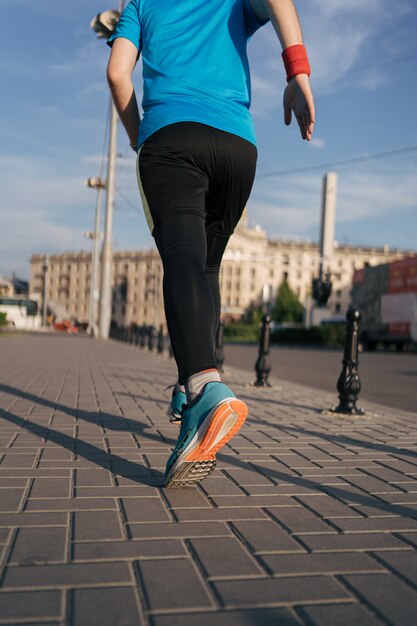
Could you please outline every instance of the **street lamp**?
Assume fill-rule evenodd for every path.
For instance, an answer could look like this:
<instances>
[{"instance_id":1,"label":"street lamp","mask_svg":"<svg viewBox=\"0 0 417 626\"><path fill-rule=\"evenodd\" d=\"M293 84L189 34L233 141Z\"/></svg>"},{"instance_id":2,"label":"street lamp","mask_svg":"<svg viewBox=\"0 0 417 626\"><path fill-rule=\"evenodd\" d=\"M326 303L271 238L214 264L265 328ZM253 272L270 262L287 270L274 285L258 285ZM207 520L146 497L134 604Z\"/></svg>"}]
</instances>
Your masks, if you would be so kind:
<instances>
[{"instance_id":1,"label":"street lamp","mask_svg":"<svg viewBox=\"0 0 417 626\"><path fill-rule=\"evenodd\" d=\"M43 291L42 314L42 326L45 327L47 323L47 301L48 279L49 261L49 257L50 256L46 255L45 260L42 266L43 274Z\"/></svg>"},{"instance_id":2,"label":"street lamp","mask_svg":"<svg viewBox=\"0 0 417 626\"><path fill-rule=\"evenodd\" d=\"M116 153L117 133L118 115L112 99L111 100L110 111L108 157L106 183L106 198L104 232L104 238L102 250L101 281L98 334L100 338L108 339L111 319L112 289L112 263L113 259L112 246L113 206L114 206ZM90 25L100 38L108 39L114 31L124 5L124 1L119 1L119 10L108 10L98 14L92 21Z\"/></svg>"},{"instance_id":3,"label":"street lamp","mask_svg":"<svg viewBox=\"0 0 417 626\"><path fill-rule=\"evenodd\" d=\"M98 328L97 323L99 298L100 294L99 289L99 243L101 239L100 227L101 209L101 191L106 188L106 182L99 177L86 179L86 186L97 190L95 216L95 225L94 232L86 231L83 236L92 240L92 253L90 282L89 318L87 332L91 335L96 337L98 334Z\"/></svg>"}]
</instances>

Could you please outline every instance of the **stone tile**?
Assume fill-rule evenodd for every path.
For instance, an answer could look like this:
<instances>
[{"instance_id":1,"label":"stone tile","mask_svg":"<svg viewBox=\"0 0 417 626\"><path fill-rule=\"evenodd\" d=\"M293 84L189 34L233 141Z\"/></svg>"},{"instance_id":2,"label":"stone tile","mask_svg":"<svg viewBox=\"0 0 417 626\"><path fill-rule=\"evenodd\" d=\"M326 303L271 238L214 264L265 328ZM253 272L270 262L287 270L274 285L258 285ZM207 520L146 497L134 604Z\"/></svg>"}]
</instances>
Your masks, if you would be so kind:
<instances>
[{"instance_id":1,"label":"stone tile","mask_svg":"<svg viewBox=\"0 0 417 626\"><path fill-rule=\"evenodd\" d=\"M327 495L321 495L319 496L298 496L297 499L301 501L305 505L314 511L320 516L324 518L335 518L339 517L346 518L353 517L351 518L359 517L358 513L342 503Z\"/></svg>"},{"instance_id":2,"label":"stone tile","mask_svg":"<svg viewBox=\"0 0 417 626\"><path fill-rule=\"evenodd\" d=\"M0 594L0 615L2 620L25 620L25 624L27 619L36 620L35 625L39 624L44 620L60 618L63 611L63 599L60 591L24 591L20 592L9 592Z\"/></svg>"},{"instance_id":3,"label":"stone tile","mask_svg":"<svg viewBox=\"0 0 417 626\"><path fill-rule=\"evenodd\" d=\"M11 488L0 488L0 512L17 512L20 508L25 489Z\"/></svg>"},{"instance_id":4,"label":"stone tile","mask_svg":"<svg viewBox=\"0 0 417 626\"><path fill-rule=\"evenodd\" d=\"M233 523L233 527L235 528L239 535L250 547L256 553L279 552L304 552L304 549L287 533L275 523L269 520L263 521L238 521Z\"/></svg>"},{"instance_id":5,"label":"stone tile","mask_svg":"<svg viewBox=\"0 0 417 626\"><path fill-rule=\"evenodd\" d=\"M279 507L275 508L269 507L267 509L269 513L289 530L292 534L301 534L330 533L335 532L333 528L302 507Z\"/></svg>"},{"instance_id":6,"label":"stone tile","mask_svg":"<svg viewBox=\"0 0 417 626\"><path fill-rule=\"evenodd\" d=\"M10 452L5 455L1 463L0 467L1 469L12 468L33 468L34 464L38 454L34 454L14 453Z\"/></svg>"},{"instance_id":7,"label":"stone tile","mask_svg":"<svg viewBox=\"0 0 417 626\"><path fill-rule=\"evenodd\" d=\"M376 518L352 518L342 519L344 518L329 519L333 524L346 533L359 532L374 532L385 531L389 532L410 531L417 531L417 520L404 517L378 517Z\"/></svg>"},{"instance_id":8,"label":"stone tile","mask_svg":"<svg viewBox=\"0 0 417 626\"><path fill-rule=\"evenodd\" d=\"M30 498L69 498L70 494L71 482L71 478L36 478L33 483L30 493Z\"/></svg>"},{"instance_id":9,"label":"stone tile","mask_svg":"<svg viewBox=\"0 0 417 626\"><path fill-rule=\"evenodd\" d=\"M301 626L301 621L290 610L283 608L277 608L273 609L265 609L238 611L232 610L219 612L219 611L208 613L187 613L164 615L157 615L152 618L152 626L196 626L197 623L200 626L289 626Z\"/></svg>"},{"instance_id":10,"label":"stone tile","mask_svg":"<svg viewBox=\"0 0 417 626\"><path fill-rule=\"evenodd\" d=\"M96 470L76 469L76 487L95 486L112 486L111 474L107 471L101 470Z\"/></svg>"},{"instance_id":11,"label":"stone tile","mask_svg":"<svg viewBox=\"0 0 417 626\"><path fill-rule=\"evenodd\" d=\"M133 539L179 538L186 538L216 536L229 536L232 534L229 528L224 523L218 522L202 522L197 524L193 522L177 522L179 523L128 524L129 531Z\"/></svg>"},{"instance_id":12,"label":"stone tile","mask_svg":"<svg viewBox=\"0 0 417 626\"><path fill-rule=\"evenodd\" d=\"M38 513L29 513L25 512L23 513L0 513L0 527L4 527L41 526L50 526L67 525L67 514L62 512Z\"/></svg>"},{"instance_id":13,"label":"stone tile","mask_svg":"<svg viewBox=\"0 0 417 626\"><path fill-rule=\"evenodd\" d=\"M210 476L201 483L201 488L207 495L212 496L220 495L222 496L237 495L241 495L242 491L233 483L231 479L223 475L216 472L214 476Z\"/></svg>"},{"instance_id":14,"label":"stone tile","mask_svg":"<svg viewBox=\"0 0 417 626\"><path fill-rule=\"evenodd\" d=\"M308 617L309 623L313 626L345 626L352 623L356 626L375 626L383 624L373 616L365 607L355 604L341 604L339 605L332 605L318 606L302 607L302 613Z\"/></svg>"},{"instance_id":15,"label":"stone tile","mask_svg":"<svg viewBox=\"0 0 417 626\"><path fill-rule=\"evenodd\" d=\"M185 488L181 489L164 489L164 496L167 501L169 506L176 509L185 508L200 508L211 509L212 507L207 497L195 488Z\"/></svg>"},{"instance_id":16,"label":"stone tile","mask_svg":"<svg viewBox=\"0 0 417 626\"><path fill-rule=\"evenodd\" d=\"M27 564L34 563L61 562L65 560L66 552L66 542L67 530L64 528L50 528L21 528L18 530L9 561L12 563L20 563Z\"/></svg>"},{"instance_id":17,"label":"stone tile","mask_svg":"<svg viewBox=\"0 0 417 626\"><path fill-rule=\"evenodd\" d=\"M256 606L267 606L285 604L294 604L307 603L315 601L333 601L350 599L349 593L331 577L323 576L306 576L301 578L294 585L294 578L259 579L245 580L221 581L214 583L215 588L226 607L234 608Z\"/></svg>"},{"instance_id":18,"label":"stone tile","mask_svg":"<svg viewBox=\"0 0 417 626\"><path fill-rule=\"evenodd\" d=\"M153 611L186 609L197 608L212 608L213 604L206 588L203 584L192 562L187 559L168 559L170 560L146 561L138 562L138 569L145 592L146 603L149 609Z\"/></svg>"},{"instance_id":19,"label":"stone tile","mask_svg":"<svg viewBox=\"0 0 417 626\"><path fill-rule=\"evenodd\" d=\"M266 514L258 508L251 507L243 508L234 507L228 508L222 508L200 509L173 509L173 512L176 518L181 522L196 521L223 521L246 520L266 520L268 519Z\"/></svg>"},{"instance_id":20,"label":"stone tile","mask_svg":"<svg viewBox=\"0 0 417 626\"><path fill-rule=\"evenodd\" d=\"M171 518L163 504L163 502L158 498L136 498L124 499L123 497L122 501L128 523L133 522L166 522L171 521Z\"/></svg>"},{"instance_id":21,"label":"stone tile","mask_svg":"<svg viewBox=\"0 0 417 626\"><path fill-rule=\"evenodd\" d=\"M327 574L331 575L362 572L380 572L384 570L383 566L366 554L353 552L345 554L341 557L340 553L298 554L265 554L261 556L261 561L266 565L273 575L280 576L293 576L319 574Z\"/></svg>"},{"instance_id":22,"label":"stone tile","mask_svg":"<svg viewBox=\"0 0 417 626\"><path fill-rule=\"evenodd\" d=\"M303 536L303 542L314 552L356 551L383 550L411 550L410 546L391 535L387 533L357 533L353 534L313 535L307 536Z\"/></svg>"},{"instance_id":23,"label":"stone tile","mask_svg":"<svg viewBox=\"0 0 417 626\"><path fill-rule=\"evenodd\" d=\"M113 498L54 498L48 499L35 498L27 500L26 511L66 511L70 512L74 511L99 510L108 510L117 508L117 504Z\"/></svg>"},{"instance_id":24,"label":"stone tile","mask_svg":"<svg viewBox=\"0 0 417 626\"><path fill-rule=\"evenodd\" d=\"M298 503L288 496L284 496L273 493L269 495L260 495L258 496L254 495L250 496L246 495L227 496L221 495L211 497L213 502L217 507L272 507L299 507Z\"/></svg>"},{"instance_id":25,"label":"stone tile","mask_svg":"<svg viewBox=\"0 0 417 626\"><path fill-rule=\"evenodd\" d=\"M59 565L29 565L11 566L6 568L3 580L3 589L20 587L29 588L54 588L62 586L68 587L96 586L102 584L132 584L131 574L127 563L113 563L83 563Z\"/></svg>"},{"instance_id":26,"label":"stone tile","mask_svg":"<svg viewBox=\"0 0 417 626\"><path fill-rule=\"evenodd\" d=\"M90 562L94 561L113 560L135 560L145 558L167 558L188 556L182 541L175 539L157 539L159 540L109 541L81 543L75 543L73 547L73 557L74 561L86 561Z\"/></svg>"},{"instance_id":27,"label":"stone tile","mask_svg":"<svg viewBox=\"0 0 417 626\"><path fill-rule=\"evenodd\" d=\"M231 577L238 578L246 576L253 576L262 575L263 573L259 567L242 545L236 538L218 538L196 539L190 540L190 544L193 551L201 563L206 573L209 578L222 578Z\"/></svg>"},{"instance_id":28,"label":"stone tile","mask_svg":"<svg viewBox=\"0 0 417 626\"><path fill-rule=\"evenodd\" d=\"M116 511L79 511L74 514L73 537L74 541L95 540L101 540L105 539L109 540L120 539L123 537L119 513Z\"/></svg>"},{"instance_id":29,"label":"stone tile","mask_svg":"<svg viewBox=\"0 0 417 626\"><path fill-rule=\"evenodd\" d=\"M417 587L417 551L412 552L391 552L375 553L379 558L391 568L398 573L412 584Z\"/></svg>"},{"instance_id":30,"label":"stone tile","mask_svg":"<svg viewBox=\"0 0 417 626\"><path fill-rule=\"evenodd\" d=\"M417 592L412 589L405 583L395 576L387 574L357 574L344 577L348 583L378 614L383 615L385 620L394 626L408 626L412 623L417 612Z\"/></svg>"},{"instance_id":31,"label":"stone tile","mask_svg":"<svg viewBox=\"0 0 417 626\"><path fill-rule=\"evenodd\" d=\"M72 592L72 605L71 609L72 623L78 626L139 626L143 623L135 595L134 589L130 587L125 587L111 588L106 587L95 589L77 589Z\"/></svg>"}]
</instances>

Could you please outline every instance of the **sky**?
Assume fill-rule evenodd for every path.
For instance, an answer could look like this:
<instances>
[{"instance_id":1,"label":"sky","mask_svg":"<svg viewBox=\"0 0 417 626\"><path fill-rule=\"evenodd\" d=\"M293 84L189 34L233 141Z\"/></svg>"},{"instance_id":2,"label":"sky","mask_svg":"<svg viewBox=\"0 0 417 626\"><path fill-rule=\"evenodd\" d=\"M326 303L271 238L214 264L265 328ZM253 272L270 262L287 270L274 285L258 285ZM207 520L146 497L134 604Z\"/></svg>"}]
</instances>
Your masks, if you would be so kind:
<instances>
[{"instance_id":1,"label":"sky","mask_svg":"<svg viewBox=\"0 0 417 626\"><path fill-rule=\"evenodd\" d=\"M301 141L296 123L287 128L283 122L282 95L286 84L279 43L271 24L260 29L248 44L252 78L252 109L257 133L259 153L257 175L248 207L250 225L260 224L270 237L318 241L322 178L327 171L338 171L338 186L335 239L341 244L390 247L417 251L417 4L416 0L311 0L296 2L312 70L311 82L316 102L316 123L313 142ZM29 259L33 253L57 253L90 249L91 243L82 233L93 228L96 193L85 186L86 178L98 175L103 151L109 98L105 72L110 49L90 29L90 20L100 11L117 7L117 0L109 4L96 0L0 0L2 35L0 42L0 275L29 277ZM118 136L117 185L114 219L114 249L119 250L149 249L154 245L143 214L135 176L135 156L121 127ZM141 95L141 75L137 68L134 79L139 99Z\"/></svg>"}]
</instances>

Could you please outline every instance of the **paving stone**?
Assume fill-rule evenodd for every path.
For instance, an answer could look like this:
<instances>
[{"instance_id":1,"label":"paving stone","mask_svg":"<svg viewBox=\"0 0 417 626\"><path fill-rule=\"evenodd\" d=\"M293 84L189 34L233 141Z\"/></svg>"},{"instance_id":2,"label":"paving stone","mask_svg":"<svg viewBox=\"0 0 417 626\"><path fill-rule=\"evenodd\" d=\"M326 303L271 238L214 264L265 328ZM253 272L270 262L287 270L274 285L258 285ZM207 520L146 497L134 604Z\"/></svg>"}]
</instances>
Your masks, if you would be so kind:
<instances>
[{"instance_id":1,"label":"paving stone","mask_svg":"<svg viewBox=\"0 0 417 626\"><path fill-rule=\"evenodd\" d=\"M298 496L297 499L310 508L322 517L325 518L335 518L340 517L345 518L354 517L360 517L358 513L342 503L327 495L320 496Z\"/></svg>"},{"instance_id":2,"label":"paving stone","mask_svg":"<svg viewBox=\"0 0 417 626\"><path fill-rule=\"evenodd\" d=\"M0 528L0 544L4 544L8 542L10 534L10 529L8 528Z\"/></svg>"},{"instance_id":3,"label":"paving stone","mask_svg":"<svg viewBox=\"0 0 417 626\"><path fill-rule=\"evenodd\" d=\"M126 516L128 522L167 522L172 520L161 500L156 498L148 498L126 499L123 498L122 501Z\"/></svg>"},{"instance_id":4,"label":"paving stone","mask_svg":"<svg viewBox=\"0 0 417 626\"><path fill-rule=\"evenodd\" d=\"M77 589L73 591L71 612L72 618L72 623L78 626L139 626L144 623L141 616L135 595L134 589L130 587L126 587L110 588L106 587L97 589Z\"/></svg>"},{"instance_id":5,"label":"paving stone","mask_svg":"<svg viewBox=\"0 0 417 626\"><path fill-rule=\"evenodd\" d=\"M211 608L213 605L206 588L203 584L192 562L187 559L169 559L171 560L144 561L138 562L138 567L145 593L146 602L150 610L155 611L194 608L200 607Z\"/></svg>"},{"instance_id":6,"label":"paving stone","mask_svg":"<svg viewBox=\"0 0 417 626\"><path fill-rule=\"evenodd\" d=\"M217 473L212 478L211 476L204 480L201 484L201 488L207 495L212 496L220 495L224 496L235 495L241 495L242 491L233 483L231 479L221 474Z\"/></svg>"},{"instance_id":7,"label":"paving stone","mask_svg":"<svg viewBox=\"0 0 417 626\"><path fill-rule=\"evenodd\" d=\"M220 508L223 507L265 507L269 506L274 507L299 507L298 503L288 496L283 496L276 494L269 495L250 496L246 495L226 496L223 495L212 496L212 500L215 505Z\"/></svg>"},{"instance_id":8,"label":"paving stone","mask_svg":"<svg viewBox=\"0 0 417 626\"><path fill-rule=\"evenodd\" d=\"M44 563L52 561L56 562L65 560L66 552L66 542L67 530L64 528L22 528L18 530L9 561L12 563Z\"/></svg>"},{"instance_id":9,"label":"paving stone","mask_svg":"<svg viewBox=\"0 0 417 626\"><path fill-rule=\"evenodd\" d=\"M332 605L318 606L302 607L302 613L307 616L309 620L309 624L316 626L346 626L350 624L357 626L374 626L381 625L381 622L374 617L365 607L354 604L342 604L338 605Z\"/></svg>"},{"instance_id":10,"label":"paving stone","mask_svg":"<svg viewBox=\"0 0 417 626\"><path fill-rule=\"evenodd\" d=\"M166 558L187 556L185 547L182 541L174 539L157 539L159 540L127 541L110 541L82 543L75 543L73 547L73 555L74 561L86 561L90 562L94 561L111 560L132 560L146 558Z\"/></svg>"},{"instance_id":11,"label":"paving stone","mask_svg":"<svg viewBox=\"0 0 417 626\"><path fill-rule=\"evenodd\" d=\"M68 498L70 494L71 483L70 478L36 478L33 483L30 493L30 498Z\"/></svg>"},{"instance_id":12,"label":"paving stone","mask_svg":"<svg viewBox=\"0 0 417 626\"><path fill-rule=\"evenodd\" d=\"M221 612L217 611L210 613L184 613L177 615L173 614L167 615L160 615L152 617L152 626L196 626L197 623L200 626L275 626L301 626L301 621L287 609L281 608L269 609L237 611L230 610Z\"/></svg>"},{"instance_id":13,"label":"paving stone","mask_svg":"<svg viewBox=\"0 0 417 626\"><path fill-rule=\"evenodd\" d=\"M375 518L354 518L342 519L344 518L329 519L333 524L346 533L357 532L374 532L385 531L389 532L410 531L417 531L417 520L415 519L398 517L379 517Z\"/></svg>"},{"instance_id":14,"label":"paving stone","mask_svg":"<svg viewBox=\"0 0 417 626\"><path fill-rule=\"evenodd\" d=\"M417 592L413 590L405 583L395 576L388 574L357 574L344 577L347 582L360 596L364 600L380 615L384 616L385 620L394 626L410 626L414 619L417 612Z\"/></svg>"},{"instance_id":15,"label":"paving stone","mask_svg":"<svg viewBox=\"0 0 417 626\"><path fill-rule=\"evenodd\" d=\"M0 488L0 512L10 512L19 511L25 489L9 488Z\"/></svg>"},{"instance_id":16,"label":"paving stone","mask_svg":"<svg viewBox=\"0 0 417 626\"><path fill-rule=\"evenodd\" d=\"M186 538L215 536L219 537L224 536L229 536L232 534L229 528L224 523L218 522L202 522L197 524L193 522L180 522L173 524L172 523L136 524L132 523L128 525L129 530L133 539L179 538Z\"/></svg>"},{"instance_id":17,"label":"paving stone","mask_svg":"<svg viewBox=\"0 0 417 626\"><path fill-rule=\"evenodd\" d=\"M107 471L101 470L96 470L76 469L76 487L87 486L112 486L111 475Z\"/></svg>"},{"instance_id":18,"label":"paving stone","mask_svg":"<svg viewBox=\"0 0 417 626\"><path fill-rule=\"evenodd\" d=\"M25 512L23 513L0 513L0 527L4 527L41 526L48 526L67 525L67 514L59 512L43 513L29 513Z\"/></svg>"},{"instance_id":19,"label":"paving stone","mask_svg":"<svg viewBox=\"0 0 417 626\"><path fill-rule=\"evenodd\" d=\"M243 508L238 508L234 507L228 508L222 508L200 509L172 509L175 516L180 522L195 521L222 521L247 520L264 520L268 519L266 514L258 508L251 507Z\"/></svg>"},{"instance_id":20,"label":"paving stone","mask_svg":"<svg viewBox=\"0 0 417 626\"><path fill-rule=\"evenodd\" d=\"M221 538L191 539L190 544L192 549L201 563L206 573L209 578L224 578L231 577L238 578L246 576L264 575L262 571L242 545L236 538L230 538Z\"/></svg>"},{"instance_id":21,"label":"paving stone","mask_svg":"<svg viewBox=\"0 0 417 626\"><path fill-rule=\"evenodd\" d=\"M376 553L377 557L381 559L383 563L387 564L396 572L402 576L412 584L417 587L417 552L390 552Z\"/></svg>"},{"instance_id":22,"label":"paving stone","mask_svg":"<svg viewBox=\"0 0 417 626\"><path fill-rule=\"evenodd\" d=\"M28 500L26 506L26 511L70 511L101 510L117 509L117 504L113 498L56 498L46 499L34 498Z\"/></svg>"},{"instance_id":23,"label":"paving stone","mask_svg":"<svg viewBox=\"0 0 417 626\"><path fill-rule=\"evenodd\" d=\"M34 591L30 592L14 592L0 593L0 615L2 620L10 619L17 620L25 620L24 624L29 619L36 620L36 625L40 624L43 620L60 618L63 610L63 599L60 591Z\"/></svg>"},{"instance_id":24,"label":"paving stone","mask_svg":"<svg viewBox=\"0 0 417 626\"><path fill-rule=\"evenodd\" d=\"M195 488L187 488L183 489L164 489L164 497L167 501L169 506L176 509L185 508L200 508L211 509L212 507L207 497ZM230 498L228 498L229 502Z\"/></svg>"},{"instance_id":25,"label":"paving stone","mask_svg":"<svg viewBox=\"0 0 417 626\"><path fill-rule=\"evenodd\" d=\"M273 508L268 506L266 510L292 533L297 534L328 533L335 532L335 530L323 521L318 518L303 507L281 507Z\"/></svg>"},{"instance_id":26,"label":"paving stone","mask_svg":"<svg viewBox=\"0 0 417 626\"><path fill-rule=\"evenodd\" d=\"M34 464L38 454L11 453L11 452L5 455L0 465L1 469L14 468L33 468Z\"/></svg>"},{"instance_id":27,"label":"paving stone","mask_svg":"<svg viewBox=\"0 0 417 626\"><path fill-rule=\"evenodd\" d=\"M236 530L241 538L248 544L255 553L278 552L304 552L304 549L287 533L275 523L269 520L263 521L239 521L233 522L233 526Z\"/></svg>"},{"instance_id":28,"label":"paving stone","mask_svg":"<svg viewBox=\"0 0 417 626\"><path fill-rule=\"evenodd\" d=\"M266 565L273 575L286 576L296 576L310 574L335 574L365 572L379 572L384 570L384 567L375 560L364 553L350 553L344 554L342 559L340 553L298 554L265 554L261 556L261 561Z\"/></svg>"},{"instance_id":29,"label":"paving stone","mask_svg":"<svg viewBox=\"0 0 417 626\"><path fill-rule=\"evenodd\" d=\"M79 511L74 514L73 540L78 541L89 540L116 539L120 539L123 537L119 514L117 511Z\"/></svg>"},{"instance_id":30,"label":"paving stone","mask_svg":"<svg viewBox=\"0 0 417 626\"><path fill-rule=\"evenodd\" d=\"M303 535L303 542L314 552L356 551L375 550L408 550L412 548L395 537L387 533L353 533L351 534Z\"/></svg>"},{"instance_id":31,"label":"paving stone","mask_svg":"<svg viewBox=\"0 0 417 626\"><path fill-rule=\"evenodd\" d=\"M350 598L349 593L331 577L323 576L306 576L301 578L294 585L294 578L259 579L245 580L221 581L214 583L215 588L226 607L241 607L257 605L262 606L286 604L297 604L318 601L328 601L345 600Z\"/></svg>"},{"instance_id":32,"label":"paving stone","mask_svg":"<svg viewBox=\"0 0 417 626\"><path fill-rule=\"evenodd\" d=\"M3 580L3 589L21 587L28 588L32 587L37 589L50 587L54 588L62 586L96 586L102 584L132 584L131 574L127 563L83 563L59 565L29 565L11 566L6 568Z\"/></svg>"}]
</instances>

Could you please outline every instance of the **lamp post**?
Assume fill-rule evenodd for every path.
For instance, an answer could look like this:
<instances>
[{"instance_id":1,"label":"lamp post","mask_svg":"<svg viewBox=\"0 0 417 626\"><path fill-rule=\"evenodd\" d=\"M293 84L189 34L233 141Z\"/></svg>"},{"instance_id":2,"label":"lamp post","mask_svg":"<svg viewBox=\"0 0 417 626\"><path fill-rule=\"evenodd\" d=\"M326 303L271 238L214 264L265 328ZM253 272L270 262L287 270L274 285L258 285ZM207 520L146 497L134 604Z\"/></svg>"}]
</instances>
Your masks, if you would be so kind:
<instances>
[{"instance_id":1,"label":"lamp post","mask_svg":"<svg viewBox=\"0 0 417 626\"><path fill-rule=\"evenodd\" d=\"M112 264L113 260L112 243L113 214L115 190L115 176L117 133L118 115L114 104L111 100L110 113L110 121L106 186L106 196L104 230L104 237L102 249L101 279L98 334L100 338L107 339L109 335L111 317L112 295ZM90 25L92 29L96 32L98 37L108 39L114 31L124 5L124 1L119 1L119 10L107 10L94 17Z\"/></svg>"},{"instance_id":2,"label":"lamp post","mask_svg":"<svg viewBox=\"0 0 417 626\"><path fill-rule=\"evenodd\" d=\"M92 249L90 289L89 314L89 318L87 332L91 335L96 337L98 334L98 327L97 323L98 317L98 306L100 294L99 289L99 245L101 238L100 228L101 210L101 191L106 188L106 182L99 177L86 179L86 185L91 188L96 189L95 225L94 232L86 231L83 236L92 239Z\"/></svg>"},{"instance_id":3,"label":"lamp post","mask_svg":"<svg viewBox=\"0 0 417 626\"><path fill-rule=\"evenodd\" d=\"M49 261L49 257L50 256L46 255L44 263L42 266L43 274L43 290L42 313L42 326L45 327L47 323L47 301L48 279Z\"/></svg>"}]
</instances>

